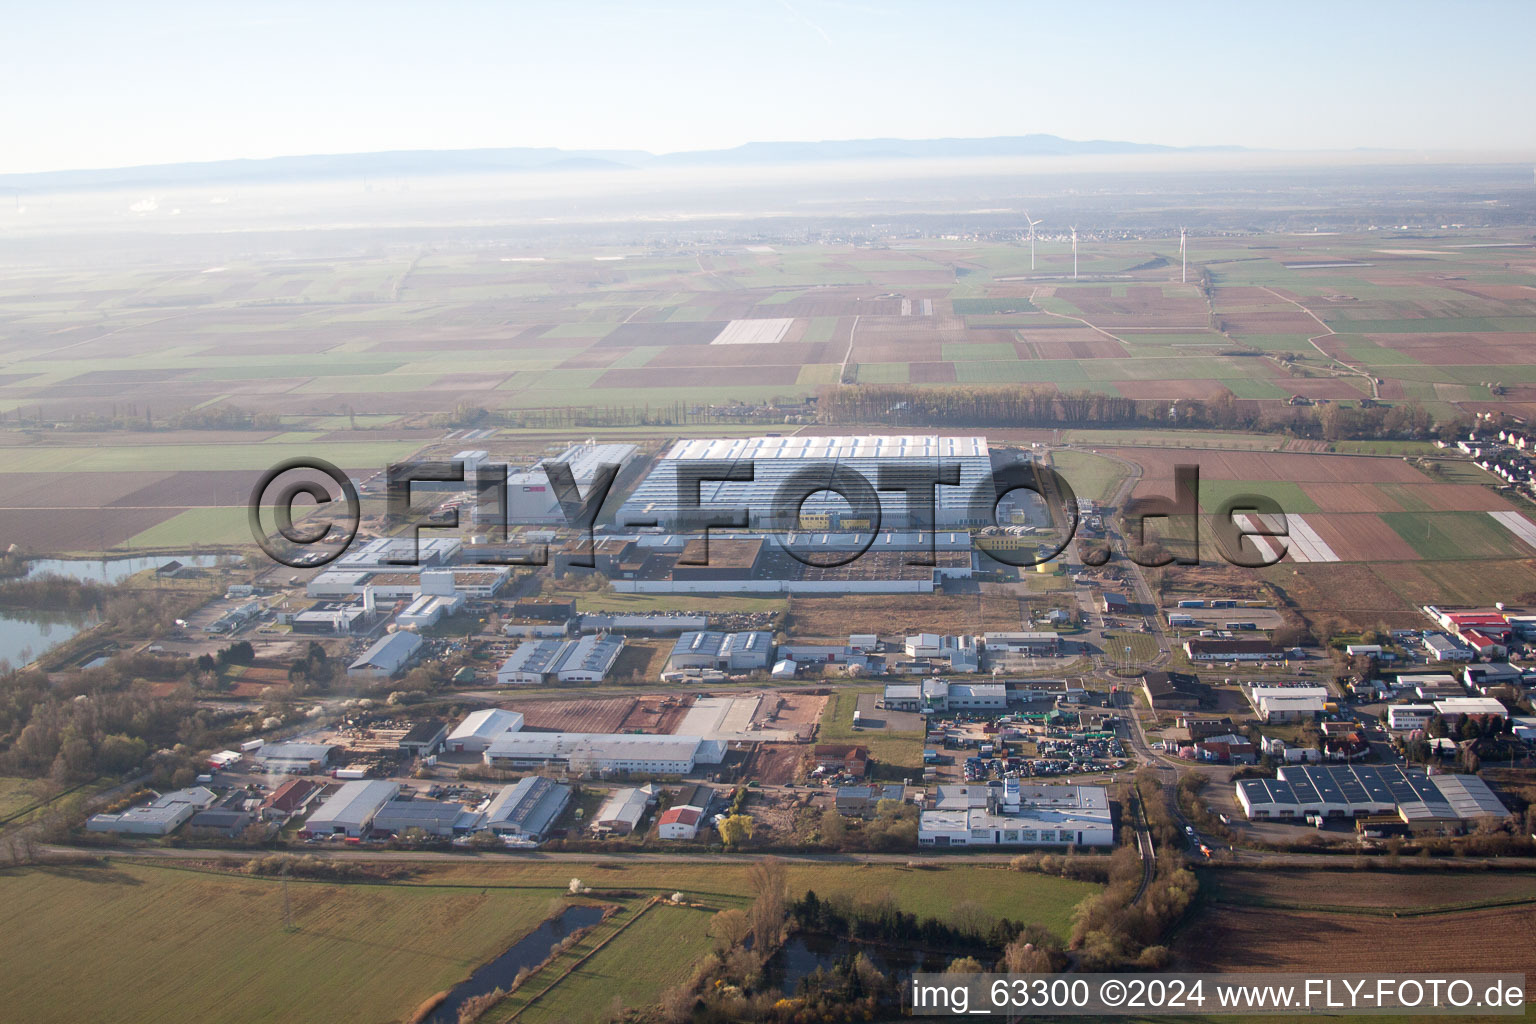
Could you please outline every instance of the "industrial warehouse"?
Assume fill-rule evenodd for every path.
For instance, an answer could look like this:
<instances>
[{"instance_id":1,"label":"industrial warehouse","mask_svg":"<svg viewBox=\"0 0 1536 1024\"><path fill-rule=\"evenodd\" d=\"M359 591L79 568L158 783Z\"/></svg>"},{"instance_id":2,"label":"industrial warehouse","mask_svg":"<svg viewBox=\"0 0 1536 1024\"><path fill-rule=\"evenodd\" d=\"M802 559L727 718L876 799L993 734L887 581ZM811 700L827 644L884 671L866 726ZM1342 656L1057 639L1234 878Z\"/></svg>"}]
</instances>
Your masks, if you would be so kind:
<instances>
[{"instance_id":1,"label":"industrial warehouse","mask_svg":"<svg viewBox=\"0 0 1536 1024\"><path fill-rule=\"evenodd\" d=\"M1411 832L1450 832L1463 830L1470 821L1486 817L1503 818L1510 812L1482 779L1473 775L1431 774L1403 767L1358 765L1298 766L1289 765L1279 768L1276 779L1244 779L1235 784L1238 802L1251 820L1292 820L1394 816Z\"/></svg>"},{"instance_id":2,"label":"industrial warehouse","mask_svg":"<svg viewBox=\"0 0 1536 1024\"><path fill-rule=\"evenodd\" d=\"M1018 779L1009 777L1002 786L938 786L932 807L921 813L918 837L919 845L940 847L990 845L1019 846L1030 845L1109 846L1114 844L1113 815L1106 788L1095 786L1022 785Z\"/></svg>"},{"instance_id":3,"label":"industrial warehouse","mask_svg":"<svg viewBox=\"0 0 1536 1024\"><path fill-rule=\"evenodd\" d=\"M725 742L692 736L641 734L611 734L510 732L497 736L484 751L483 758L488 766L506 769L545 769L565 770L576 774L626 772L655 775L686 775L694 771L697 764L719 764L725 757Z\"/></svg>"},{"instance_id":4,"label":"industrial warehouse","mask_svg":"<svg viewBox=\"0 0 1536 1024\"><path fill-rule=\"evenodd\" d=\"M993 467L986 437L900 436L791 436L681 440L672 446L618 511L619 528L651 527L666 531L684 529L697 523L698 511L680 504L679 475L703 466L730 480L708 479L698 484L699 508L718 514L725 510L743 510L748 528L856 529L990 526L993 499L989 497L980 509L974 499L978 493L989 494ZM934 523L916 521L908 509L906 492L897 489L879 491L879 523L869 522L860 508L851 510L845 501L821 493L792 508L780 509L780 490L793 481L794 502L834 485L834 474L856 473L867 481L871 493L878 486L881 471L922 468L933 474L941 467L958 467L958 485L935 487ZM804 483L820 479L821 487Z\"/></svg>"}]
</instances>

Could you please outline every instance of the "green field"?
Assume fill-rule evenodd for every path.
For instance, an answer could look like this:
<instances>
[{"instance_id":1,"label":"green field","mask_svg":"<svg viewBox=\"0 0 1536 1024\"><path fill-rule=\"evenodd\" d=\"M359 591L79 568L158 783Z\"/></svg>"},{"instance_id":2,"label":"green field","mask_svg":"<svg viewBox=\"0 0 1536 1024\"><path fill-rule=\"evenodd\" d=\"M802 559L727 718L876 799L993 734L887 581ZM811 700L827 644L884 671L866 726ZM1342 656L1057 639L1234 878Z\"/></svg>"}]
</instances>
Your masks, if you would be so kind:
<instances>
[{"instance_id":1,"label":"green field","mask_svg":"<svg viewBox=\"0 0 1536 1024\"><path fill-rule=\"evenodd\" d=\"M546 918L562 887L537 890L465 890L430 887L336 885L293 881L289 887L295 931L284 931L281 881L212 875L136 864L0 872L0 956L6 965L7 1017L16 1020L171 1021L243 1020L332 1021L342 1005L349 1020L398 1021L430 994L449 987Z\"/></svg>"},{"instance_id":2,"label":"green field","mask_svg":"<svg viewBox=\"0 0 1536 1024\"><path fill-rule=\"evenodd\" d=\"M1283 512L1289 514L1315 513L1319 509L1298 484L1288 481L1244 480L1216 480L1202 478L1200 482L1200 504L1205 511L1213 512L1229 499L1243 495L1257 495L1271 498L1278 502Z\"/></svg>"},{"instance_id":3,"label":"green field","mask_svg":"<svg viewBox=\"0 0 1536 1024\"><path fill-rule=\"evenodd\" d=\"M1072 449L1062 449L1052 452L1053 466L1066 480L1078 497L1104 502L1110 500L1129 474L1129 468L1115 460L1089 452Z\"/></svg>"},{"instance_id":4,"label":"green field","mask_svg":"<svg viewBox=\"0 0 1536 1024\"><path fill-rule=\"evenodd\" d=\"M713 909L745 904L748 859L732 863L620 862L616 867L533 861L474 861L423 869L416 878L397 884L339 884L291 880L287 887L294 928L284 928L282 881L133 863L0 871L0 954L7 968L7 1020L178 1021L398 1021L499 953L560 907L571 876L592 887L669 895L678 890ZM622 911L537 975L485 1019L504 1020L536 993L550 988L516 1019L550 1022L600 1020L618 996L627 1007L646 1006L665 987L683 978L707 947L708 910L646 905L641 897L618 897ZM787 864L789 892L866 897L889 892L902 908L922 916L944 916L960 901L976 902L993 914L1036 923L1065 935L1074 905L1098 889L1093 885L963 863L923 871L896 866L793 861ZM588 958L603 939L617 936Z\"/></svg>"},{"instance_id":5,"label":"green field","mask_svg":"<svg viewBox=\"0 0 1536 1024\"><path fill-rule=\"evenodd\" d=\"M1382 513L1381 518L1425 559L1436 560L1509 558L1525 557L1526 551L1513 534L1486 513L1469 511L1428 513L1412 512Z\"/></svg>"},{"instance_id":6,"label":"green field","mask_svg":"<svg viewBox=\"0 0 1536 1024\"><path fill-rule=\"evenodd\" d=\"M1139 632L1104 633L1104 644L1105 656L1112 665L1128 660L1133 663L1149 663L1159 655L1158 641L1154 635ZM1130 648L1129 655L1125 650L1126 646Z\"/></svg>"},{"instance_id":7,"label":"green field","mask_svg":"<svg viewBox=\"0 0 1536 1024\"><path fill-rule=\"evenodd\" d=\"M868 748L872 757L877 761L893 765L916 768L921 764L922 731L910 731L853 729L852 716L857 708L858 694L881 692L876 688L864 687L859 689L841 688L834 691L822 714L818 739L822 742L855 742Z\"/></svg>"},{"instance_id":8,"label":"green field","mask_svg":"<svg viewBox=\"0 0 1536 1024\"><path fill-rule=\"evenodd\" d=\"M712 947L707 930L714 913L707 909L657 904L628 915L600 948L594 948L607 937L601 930L556 960L481 1019L491 1024L514 1019L531 1024L597 1024L608 1020L616 1005L638 1009L655 1003L664 990L689 978L693 964Z\"/></svg>"}]
</instances>

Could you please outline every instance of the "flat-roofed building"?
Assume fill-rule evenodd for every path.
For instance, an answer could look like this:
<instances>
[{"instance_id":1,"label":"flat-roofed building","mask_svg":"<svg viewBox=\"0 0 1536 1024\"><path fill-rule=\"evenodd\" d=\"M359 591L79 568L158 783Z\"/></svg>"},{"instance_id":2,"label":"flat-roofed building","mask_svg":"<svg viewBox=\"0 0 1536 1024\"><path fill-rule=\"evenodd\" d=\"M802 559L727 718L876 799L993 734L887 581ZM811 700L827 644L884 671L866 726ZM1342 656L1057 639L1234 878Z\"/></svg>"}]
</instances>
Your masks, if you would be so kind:
<instances>
[{"instance_id":1,"label":"flat-roofed building","mask_svg":"<svg viewBox=\"0 0 1536 1024\"><path fill-rule=\"evenodd\" d=\"M549 768L580 773L624 772L654 775L688 775L699 763L718 764L725 758L725 744L716 740L706 740L696 736L636 734L530 733L506 733L493 741L483 754L486 764L500 768Z\"/></svg>"},{"instance_id":2,"label":"flat-roofed building","mask_svg":"<svg viewBox=\"0 0 1536 1024\"><path fill-rule=\"evenodd\" d=\"M1007 685L1002 683L949 683L945 710L1004 710L1007 705Z\"/></svg>"},{"instance_id":3,"label":"flat-roofed building","mask_svg":"<svg viewBox=\"0 0 1536 1024\"><path fill-rule=\"evenodd\" d=\"M1286 653L1271 641L1263 640L1189 639L1185 643L1186 654L1191 661L1207 662L1283 660Z\"/></svg>"},{"instance_id":4,"label":"flat-roofed building","mask_svg":"<svg viewBox=\"0 0 1536 1024\"><path fill-rule=\"evenodd\" d=\"M1313 685L1256 685L1248 688L1248 697L1253 708L1261 721L1277 723L1299 721L1315 718L1323 713L1331 695L1326 687Z\"/></svg>"},{"instance_id":5,"label":"flat-roofed building","mask_svg":"<svg viewBox=\"0 0 1536 1024\"><path fill-rule=\"evenodd\" d=\"M919 845L940 847L989 845L1006 846L1057 846L1106 847L1114 844L1113 814L1104 787L1080 786L1020 786L1016 784L1005 797L990 787L944 787L983 791L976 802L969 793L946 800L951 805L923 811L919 819Z\"/></svg>"},{"instance_id":6,"label":"flat-roofed building","mask_svg":"<svg viewBox=\"0 0 1536 1024\"><path fill-rule=\"evenodd\" d=\"M300 742L277 742L265 744L250 755L254 765L271 774L308 774L325 769L336 749L335 745Z\"/></svg>"},{"instance_id":7,"label":"flat-roofed building","mask_svg":"<svg viewBox=\"0 0 1536 1024\"><path fill-rule=\"evenodd\" d=\"M1485 697L1455 697L1435 702L1436 712L1450 723L1458 722L1465 717L1481 718L1504 717L1510 713L1502 702L1495 698Z\"/></svg>"},{"instance_id":8,"label":"flat-roofed building","mask_svg":"<svg viewBox=\"0 0 1536 1024\"><path fill-rule=\"evenodd\" d=\"M1395 686L1399 691L1406 690L1423 700L1429 701L1466 695L1466 689L1455 676L1447 673L1422 673L1418 674L1400 674L1395 681Z\"/></svg>"},{"instance_id":9,"label":"flat-roofed building","mask_svg":"<svg viewBox=\"0 0 1536 1024\"><path fill-rule=\"evenodd\" d=\"M555 488L548 475L547 464L553 462L563 463L569 467L573 480L582 495L587 494L605 464L617 465L621 469L634 460L638 451L637 446L625 443L574 444L553 459L541 459L527 470L507 473L506 520L512 524L564 524L566 520ZM476 519L483 521L494 518L489 508L482 509L477 506Z\"/></svg>"},{"instance_id":10,"label":"flat-roofed building","mask_svg":"<svg viewBox=\"0 0 1536 1024\"><path fill-rule=\"evenodd\" d=\"M1390 704L1387 709L1388 718L1387 723L1389 729L1396 731L1404 731L1423 728L1437 712L1433 704L1417 703L1419 704Z\"/></svg>"},{"instance_id":11,"label":"flat-roofed building","mask_svg":"<svg viewBox=\"0 0 1536 1024\"><path fill-rule=\"evenodd\" d=\"M373 833L402 836L412 829L419 829L428 835L441 838L456 835L456 825L478 821L478 815L456 802L406 798L390 800L383 805L374 817L372 828Z\"/></svg>"},{"instance_id":12,"label":"flat-roofed building","mask_svg":"<svg viewBox=\"0 0 1536 1024\"><path fill-rule=\"evenodd\" d=\"M982 634L982 642L984 649L989 655L1008 653L1022 654L1034 657L1056 656L1060 653L1061 637L1057 632L988 632Z\"/></svg>"},{"instance_id":13,"label":"flat-roofed building","mask_svg":"<svg viewBox=\"0 0 1536 1024\"><path fill-rule=\"evenodd\" d=\"M119 813L96 814L87 819L86 829L93 832L107 832L136 835L168 835L187 822L199 812L214 805L217 799L213 792L203 787L195 787L166 793L157 797L150 804L129 808Z\"/></svg>"},{"instance_id":14,"label":"flat-roofed building","mask_svg":"<svg viewBox=\"0 0 1536 1024\"><path fill-rule=\"evenodd\" d=\"M448 734L444 748L453 753L481 753L499 736L520 731L524 723L524 716L518 712L497 708L488 708L472 712Z\"/></svg>"},{"instance_id":15,"label":"flat-roofed building","mask_svg":"<svg viewBox=\"0 0 1536 1024\"><path fill-rule=\"evenodd\" d=\"M843 528L872 528L877 524L851 522L843 499L814 492L795 508L780 508L779 491L792 479L804 479L807 473L853 472L876 484L882 467L919 466L931 472L952 464L959 468L959 486L936 486L933 524L913 520L903 490L880 492L880 524L886 528L986 526L992 523L992 506L997 502L992 483L992 460L985 438L928 435L794 436L680 440L666 452L619 510L617 521L624 526L647 526L669 531L688 527L692 511L679 502L679 473L705 462L727 462L753 468L751 480L705 480L698 486L699 508L714 511L737 509L745 511L748 528L796 529L801 523L837 520Z\"/></svg>"},{"instance_id":16,"label":"flat-roofed building","mask_svg":"<svg viewBox=\"0 0 1536 1024\"><path fill-rule=\"evenodd\" d=\"M920 683L894 683L885 685L883 696L884 707L890 710L914 712L920 711L923 705L922 698L923 688Z\"/></svg>"}]
</instances>

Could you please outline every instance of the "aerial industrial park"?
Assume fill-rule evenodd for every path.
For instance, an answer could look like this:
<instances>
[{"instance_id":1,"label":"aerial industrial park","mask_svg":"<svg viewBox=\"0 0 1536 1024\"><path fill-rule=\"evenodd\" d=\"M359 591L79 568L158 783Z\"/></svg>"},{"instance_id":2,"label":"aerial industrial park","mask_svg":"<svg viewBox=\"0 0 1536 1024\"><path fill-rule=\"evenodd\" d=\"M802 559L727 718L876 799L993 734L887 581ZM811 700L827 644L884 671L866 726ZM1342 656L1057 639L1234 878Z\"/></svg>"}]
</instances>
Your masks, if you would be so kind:
<instances>
[{"instance_id":1,"label":"aerial industrial park","mask_svg":"<svg viewBox=\"0 0 1536 1024\"><path fill-rule=\"evenodd\" d=\"M1517 9L1436 15L1437 74L1405 76L1387 54L1422 42L1424 21L1385 5L1212 17L1124 9L1086 28L1047 8L880 9L797 0L795 5L469 9L143 13L18 14L0 198L0 942L6 1020L466 1024L817 1024L942 1016L1131 1018L1385 1013L1483 1020L1523 1010L1536 968L1536 197L1516 99L1531 92ZM1392 979L1475 985L1481 1003L1326 1003L1275 995ZM1255 978L1258 1003L1106 1002L1105 993L1196 992ZM1243 54L1217 88L1171 54ZM1345 70L1369 90L1295 72L1296 53ZM782 59L778 76L741 74L743 42Z\"/></svg>"}]
</instances>

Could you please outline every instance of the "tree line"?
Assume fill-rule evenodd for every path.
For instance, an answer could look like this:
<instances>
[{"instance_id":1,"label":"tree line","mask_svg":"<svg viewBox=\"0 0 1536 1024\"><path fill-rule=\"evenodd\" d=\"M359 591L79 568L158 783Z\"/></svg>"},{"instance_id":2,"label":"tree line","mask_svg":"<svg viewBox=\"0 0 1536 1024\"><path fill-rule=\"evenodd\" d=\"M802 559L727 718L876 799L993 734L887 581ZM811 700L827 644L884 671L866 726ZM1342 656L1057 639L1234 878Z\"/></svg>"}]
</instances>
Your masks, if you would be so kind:
<instances>
[{"instance_id":1,"label":"tree line","mask_svg":"<svg viewBox=\"0 0 1536 1024\"><path fill-rule=\"evenodd\" d=\"M1142 427L1219 429L1285 433L1301 437L1329 440L1392 438L1452 437L1471 424L1463 419L1437 424L1426 409L1414 402L1358 407L1337 404L1294 406L1240 400L1225 387L1206 399L1138 400L1081 389L1063 390L1036 384L927 387L926 385L829 385L818 394L818 421L827 424L880 424L911 427Z\"/></svg>"}]
</instances>

